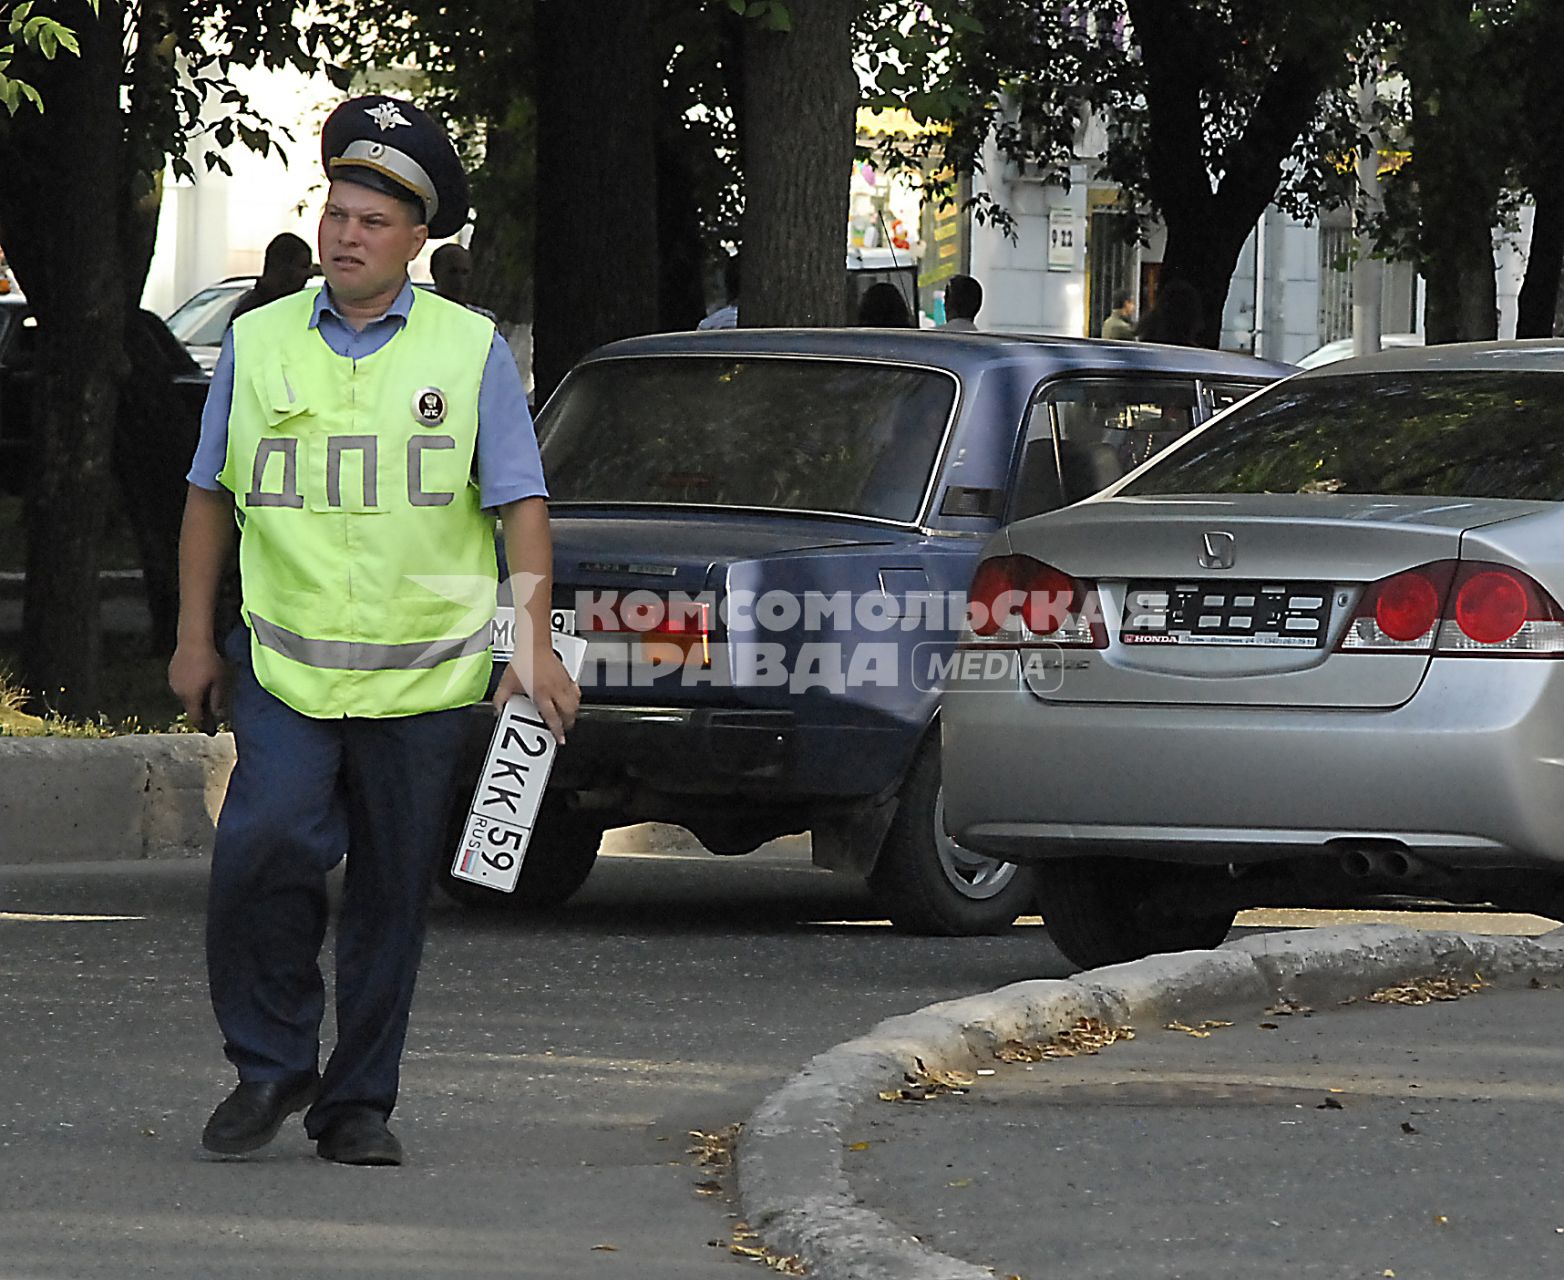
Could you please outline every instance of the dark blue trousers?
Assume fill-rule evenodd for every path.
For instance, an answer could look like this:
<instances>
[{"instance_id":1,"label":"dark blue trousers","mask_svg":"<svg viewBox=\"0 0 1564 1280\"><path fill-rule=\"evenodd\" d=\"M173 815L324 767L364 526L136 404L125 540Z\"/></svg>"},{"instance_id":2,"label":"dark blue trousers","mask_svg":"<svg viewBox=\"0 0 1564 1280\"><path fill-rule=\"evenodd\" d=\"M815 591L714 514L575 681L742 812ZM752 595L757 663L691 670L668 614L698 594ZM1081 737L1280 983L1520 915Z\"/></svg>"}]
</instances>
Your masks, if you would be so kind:
<instances>
[{"instance_id":1,"label":"dark blue trousers","mask_svg":"<svg viewBox=\"0 0 1564 1280\"><path fill-rule=\"evenodd\" d=\"M315 719L300 714L261 688L250 667L248 630L240 626L226 644L235 668L232 713L238 755L218 824L209 891L207 951L211 997L228 1056L243 1082L274 1080L317 1069L325 991L318 960L328 921L326 874L347 856L345 882L336 935L336 1044L323 1071L320 1097L305 1119L306 1132L316 1138L338 1113L366 1107L389 1117L397 1098L400 1062L423 941L432 875L442 847L464 730L464 709L388 719Z\"/></svg>"}]
</instances>

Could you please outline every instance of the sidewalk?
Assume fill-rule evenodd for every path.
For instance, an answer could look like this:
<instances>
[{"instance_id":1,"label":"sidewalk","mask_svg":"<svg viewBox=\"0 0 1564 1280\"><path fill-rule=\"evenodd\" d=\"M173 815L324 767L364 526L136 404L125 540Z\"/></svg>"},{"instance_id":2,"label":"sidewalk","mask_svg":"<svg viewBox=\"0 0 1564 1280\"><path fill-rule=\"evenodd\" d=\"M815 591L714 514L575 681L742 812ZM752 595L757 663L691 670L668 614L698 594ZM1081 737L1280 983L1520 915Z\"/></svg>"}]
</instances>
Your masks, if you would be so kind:
<instances>
[{"instance_id":1,"label":"sidewalk","mask_svg":"<svg viewBox=\"0 0 1564 1280\"><path fill-rule=\"evenodd\" d=\"M1202 1037L1149 1026L1095 1055L998 1068L966 1093L861 1110L844 1161L850 1187L861 1201L935 1249L1010 1277L1078 1276L1104 1280L1374 1277L1463 1280L1478 1276L1556 1280L1564 1264L1564 997L1551 989L1493 991L1416 1008L1360 1003L1307 1016L1252 1014Z\"/></svg>"},{"instance_id":2,"label":"sidewalk","mask_svg":"<svg viewBox=\"0 0 1564 1280\"><path fill-rule=\"evenodd\" d=\"M825 1280L1036 1280L1059 1275L1105 1280L1249 1280L1252 1276L1553 1279L1564 1272L1564 928L1535 939L1366 925L1248 935L1214 951L1180 953L1082 973L1067 981L1029 981L895 1018L813 1059L753 1113L738 1144L738 1168L745 1215L776 1265Z\"/></svg>"}]
</instances>

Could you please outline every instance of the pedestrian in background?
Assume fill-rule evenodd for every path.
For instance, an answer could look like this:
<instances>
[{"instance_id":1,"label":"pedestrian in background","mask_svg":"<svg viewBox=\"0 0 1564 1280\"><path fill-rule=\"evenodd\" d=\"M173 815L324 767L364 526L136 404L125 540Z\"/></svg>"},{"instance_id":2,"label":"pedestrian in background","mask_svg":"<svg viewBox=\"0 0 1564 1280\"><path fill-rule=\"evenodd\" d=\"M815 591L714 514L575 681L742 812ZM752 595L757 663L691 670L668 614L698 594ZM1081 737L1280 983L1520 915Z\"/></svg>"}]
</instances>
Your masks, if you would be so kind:
<instances>
[{"instance_id":1,"label":"pedestrian in background","mask_svg":"<svg viewBox=\"0 0 1564 1280\"><path fill-rule=\"evenodd\" d=\"M912 327L913 322L910 310L901 291L894 283L881 282L872 285L865 291L860 301L857 319L858 326L883 328Z\"/></svg>"},{"instance_id":2,"label":"pedestrian in background","mask_svg":"<svg viewBox=\"0 0 1564 1280\"><path fill-rule=\"evenodd\" d=\"M297 292L305 286L314 270L312 250L300 236L285 232L277 235L267 245L264 256L262 272L255 285L239 298L231 313L228 323L250 311Z\"/></svg>"},{"instance_id":3,"label":"pedestrian in background","mask_svg":"<svg viewBox=\"0 0 1564 1280\"><path fill-rule=\"evenodd\" d=\"M725 304L701 320L697 326L699 330L731 329L738 327L738 313L741 282L740 277L740 259L738 254L731 254L724 261L722 271L725 299Z\"/></svg>"},{"instance_id":4,"label":"pedestrian in background","mask_svg":"<svg viewBox=\"0 0 1564 1280\"><path fill-rule=\"evenodd\" d=\"M1176 279L1159 286L1153 307L1143 318L1137 337L1143 342L1193 346L1200 346L1203 326L1203 305L1198 291L1187 281Z\"/></svg>"},{"instance_id":5,"label":"pedestrian in background","mask_svg":"<svg viewBox=\"0 0 1564 1280\"><path fill-rule=\"evenodd\" d=\"M214 1111L201 1137L207 1150L236 1155L262 1148L298 1110L321 1158L351 1165L399 1165L403 1148L390 1129L433 872L440 857L471 705L484 699L492 670L489 640L496 584L495 513L499 515L523 629L493 699L497 706L525 691L560 741L574 717L580 693L549 645L551 543L541 464L517 366L490 321L408 281L407 268L431 235L453 236L468 220L467 181L446 132L409 102L374 94L340 104L323 127L322 157L330 183L318 235L326 287L242 316L227 336L213 376L190 480L181 543L179 640L168 678L194 721L222 711L226 674L213 633L213 605L223 558L238 534L244 626L228 636L236 762L216 832L209 891L207 953L212 1005L240 1083ZM347 856L336 942L336 1044L318 1073L324 986L317 958L329 919L326 874Z\"/></svg>"},{"instance_id":6,"label":"pedestrian in background","mask_svg":"<svg viewBox=\"0 0 1564 1280\"><path fill-rule=\"evenodd\" d=\"M971 276L959 274L952 277L947 286L945 296L946 321L940 328L947 331L977 331L975 320L983 304L983 290L981 284Z\"/></svg>"},{"instance_id":7,"label":"pedestrian in background","mask_svg":"<svg viewBox=\"0 0 1564 1280\"><path fill-rule=\"evenodd\" d=\"M1132 340L1137 337L1137 330L1134 321L1134 315L1136 307L1134 297L1130 292L1121 290L1114 295L1112 307L1109 313L1105 318L1100 331L1100 336L1107 339Z\"/></svg>"},{"instance_id":8,"label":"pedestrian in background","mask_svg":"<svg viewBox=\"0 0 1564 1280\"><path fill-rule=\"evenodd\" d=\"M441 296L465 307L496 322L495 312L475 305L470 300L473 260L470 250L457 242L443 244L432 252L429 262L435 290Z\"/></svg>"}]
</instances>

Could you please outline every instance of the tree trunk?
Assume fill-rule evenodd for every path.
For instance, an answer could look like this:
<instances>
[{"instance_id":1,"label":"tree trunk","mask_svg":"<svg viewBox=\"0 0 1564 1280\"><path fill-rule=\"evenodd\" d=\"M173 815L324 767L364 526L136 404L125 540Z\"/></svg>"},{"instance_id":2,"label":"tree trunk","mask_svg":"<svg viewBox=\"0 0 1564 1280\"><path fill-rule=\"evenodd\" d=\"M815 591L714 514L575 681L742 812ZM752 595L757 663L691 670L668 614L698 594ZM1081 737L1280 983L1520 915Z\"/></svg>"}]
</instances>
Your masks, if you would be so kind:
<instances>
[{"instance_id":1,"label":"tree trunk","mask_svg":"<svg viewBox=\"0 0 1564 1280\"><path fill-rule=\"evenodd\" d=\"M0 186L0 215L7 251L40 322L40 343L34 407L33 468L27 503L28 549L23 618L22 679L46 705L69 714L92 714L98 709L101 630L98 575L105 513L112 485L111 453L125 316L125 291L120 226L122 119L119 98L123 12L115 0L104 0L97 18L84 2L61 4L57 16L77 31L82 56L29 64L29 73L47 102L46 115L22 113L5 127L0 154L8 180ZM59 139L70 138L70 163L60 161Z\"/></svg>"},{"instance_id":2,"label":"tree trunk","mask_svg":"<svg viewBox=\"0 0 1564 1280\"><path fill-rule=\"evenodd\" d=\"M682 142L683 122L675 116L677 105L668 94L660 94L659 110L661 115L657 137L658 192L657 231L659 274L658 327L667 330L693 329L705 315L704 268L704 244L699 214L694 195L694 181Z\"/></svg>"},{"instance_id":3,"label":"tree trunk","mask_svg":"<svg viewBox=\"0 0 1564 1280\"><path fill-rule=\"evenodd\" d=\"M1534 192L1535 209L1525 278L1518 299L1517 338L1546 338L1554 335L1554 321L1560 298L1560 278L1564 268L1564 189Z\"/></svg>"},{"instance_id":4,"label":"tree trunk","mask_svg":"<svg viewBox=\"0 0 1564 1280\"><path fill-rule=\"evenodd\" d=\"M1166 223L1167 235L1162 265L1157 282L1159 291L1174 280L1186 281L1199 293L1201 306L1197 345L1214 348L1220 345L1222 317L1233 274L1252 223L1242 227L1224 227L1220 236L1210 220L1170 219Z\"/></svg>"},{"instance_id":5,"label":"tree trunk","mask_svg":"<svg viewBox=\"0 0 1564 1280\"><path fill-rule=\"evenodd\" d=\"M657 320L658 295L655 136L657 71L651 55L649 0L537 0L536 15L538 62L538 216L536 236L534 376L540 404L577 360L601 343L654 330Z\"/></svg>"},{"instance_id":6,"label":"tree trunk","mask_svg":"<svg viewBox=\"0 0 1564 1280\"><path fill-rule=\"evenodd\" d=\"M1335 49L1314 46L1297 36L1271 71L1244 128L1217 166L1222 176L1213 188L1206 153L1207 106L1199 79L1189 71L1204 60L1197 26L1188 21L1187 6L1160 0L1129 0L1128 10L1144 66L1149 120L1146 153L1148 189L1168 231L1159 285L1182 278L1199 291L1203 310L1197 338L1202 346L1219 346L1223 308L1242 246L1277 193L1289 155L1309 127L1330 77L1338 72Z\"/></svg>"},{"instance_id":7,"label":"tree trunk","mask_svg":"<svg viewBox=\"0 0 1564 1280\"><path fill-rule=\"evenodd\" d=\"M858 86L854 70L851 31L859 0L789 0L790 32L771 31L756 19L747 24L744 77L743 154L746 199L742 223L744 273L740 321L745 327L838 326L847 322L846 240Z\"/></svg>"},{"instance_id":8,"label":"tree trunk","mask_svg":"<svg viewBox=\"0 0 1564 1280\"><path fill-rule=\"evenodd\" d=\"M535 118L530 101L518 101L505 120L490 120L486 129L485 158L481 171L473 175L473 201L476 217L471 246L476 266L472 300L494 311L502 322L531 323L533 316L532 279L537 203Z\"/></svg>"}]
</instances>

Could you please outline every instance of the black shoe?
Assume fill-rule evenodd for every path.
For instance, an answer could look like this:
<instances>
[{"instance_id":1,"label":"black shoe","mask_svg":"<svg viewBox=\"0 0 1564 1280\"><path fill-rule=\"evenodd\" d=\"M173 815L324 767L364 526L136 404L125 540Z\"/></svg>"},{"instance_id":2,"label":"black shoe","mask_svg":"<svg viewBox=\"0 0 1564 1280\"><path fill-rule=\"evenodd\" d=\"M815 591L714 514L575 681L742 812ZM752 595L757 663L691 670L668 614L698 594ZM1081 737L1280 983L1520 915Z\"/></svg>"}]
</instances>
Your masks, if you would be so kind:
<instances>
[{"instance_id":1,"label":"black shoe","mask_svg":"<svg viewBox=\"0 0 1564 1280\"><path fill-rule=\"evenodd\" d=\"M243 1154L262 1148L274 1138L289 1115L306 1109L317 1098L319 1077L311 1073L279 1081L241 1082L214 1111L202 1133L202 1144L208 1150L223 1154Z\"/></svg>"},{"instance_id":2,"label":"black shoe","mask_svg":"<svg viewBox=\"0 0 1564 1280\"><path fill-rule=\"evenodd\" d=\"M402 1163L403 1154L400 1142L388 1128L385 1120L378 1112L357 1108L344 1113L330 1122L317 1141L317 1156L341 1164L368 1166L397 1166Z\"/></svg>"}]
</instances>

